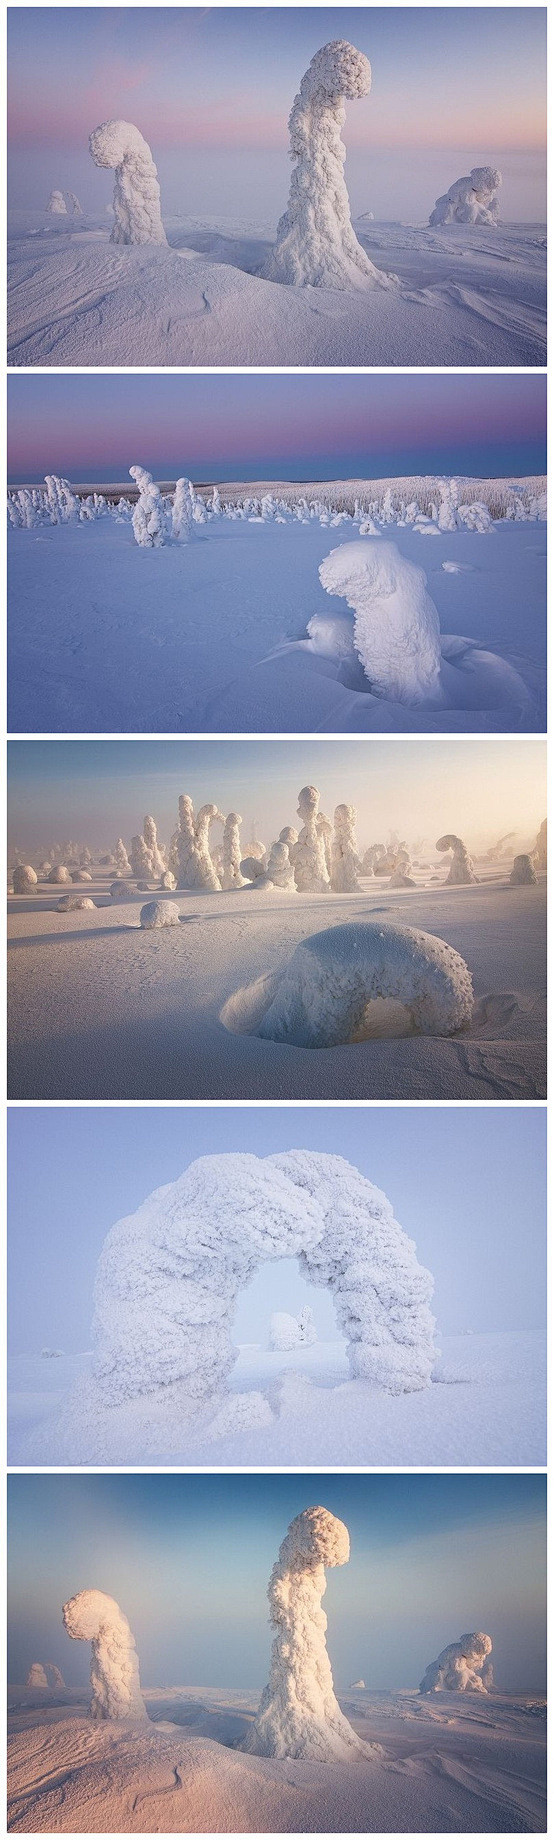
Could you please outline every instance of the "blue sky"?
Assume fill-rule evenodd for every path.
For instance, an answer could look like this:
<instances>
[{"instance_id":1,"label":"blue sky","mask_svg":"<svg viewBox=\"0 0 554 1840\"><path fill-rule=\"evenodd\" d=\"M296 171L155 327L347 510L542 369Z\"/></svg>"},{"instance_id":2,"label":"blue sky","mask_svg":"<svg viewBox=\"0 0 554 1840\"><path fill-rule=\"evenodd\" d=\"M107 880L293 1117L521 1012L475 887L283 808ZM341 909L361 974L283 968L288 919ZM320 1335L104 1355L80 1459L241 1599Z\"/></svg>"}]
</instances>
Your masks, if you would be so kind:
<instances>
[{"instance_id":1,"label":"blue sky","mask_svg":"<svg viewBox=\"0 0 554 1840\"><path fill-rule=\"evenodd\" d=\"M294 1147L327 1150L346 1157L386 1192L404 1229L415 1239L420 1259L435 1274L435 1316L444 1334L467 1329L490 1331L544 1327L545 1269L545 1111L541 1108L419 1107L284 1107L11 1108L9 1112L9 1334L11 1353L36 1353L44 1344L75 1353L89 1347L95 1267L105 1235L116 1219L135 1210L153 1189L175 1179L196 1156L236 1150L262 1155ZM266 1340L270 1310L281 1308L295 1311L309 1300L322 1338L338 1334L329 1293L306 1285L294 1260L266 1263L241 1298L235 1327L236 1340Z\"/></svg>"},{"instance_id":2,"label":"blue sky","mask_svg":"<svg viewBox=\"0 0 554 1840\"><path fill-rule=\"evenodd\" d=\"M485 1629L493 1638L497 1685L505 1692L544 1690L544 1477L520 1475L179 1475L123 1476L99 1475L12 1476L9 1480L10 1518L9 1679L22 1681L31 1662L45 1656L60 1666L69 1685L86 1687L90 1654L87 1645L69 1642L61 1623L61 1603L80 1588L95 1586L117 1597L135 1633L144 1685L262 1686L266 1677L270 1642L265 1594L270 1571L289 1521L306 1506L319 1502L345 1521L352 1537L350 1565L327 1574L328 1646L339 1691L360 1676L374 1688L416 1686L426 1666L446 1644L468 1629Z\"/></svg>"}]
</instances>

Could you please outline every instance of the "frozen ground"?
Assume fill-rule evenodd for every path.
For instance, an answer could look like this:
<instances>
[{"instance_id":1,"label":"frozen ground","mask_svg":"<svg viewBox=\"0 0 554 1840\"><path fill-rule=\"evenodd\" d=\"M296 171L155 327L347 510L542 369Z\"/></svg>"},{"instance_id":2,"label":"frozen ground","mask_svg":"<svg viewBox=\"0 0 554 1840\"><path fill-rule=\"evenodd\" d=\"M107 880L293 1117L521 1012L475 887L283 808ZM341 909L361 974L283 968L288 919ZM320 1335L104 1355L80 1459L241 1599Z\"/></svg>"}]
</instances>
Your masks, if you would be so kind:
<instances>
[{"instance_id":1,"label":"frozen ground","mask_svg":"<svg viewBox=\"0 0 554 1840\"><path fill-rule=\"evenodd\" d=\"M306 366L440 365L454 366L545 365L546 234L544 225L450 226L440 228L355 222L355 232L376 268L399 277L399 286L347 292L286 286L261 279L258 272L274 240L275 228L225 220L165 219L169 247L125 247L110 245L106 219L55 219L20 211L10 216L8 350L11 365Z\"/></svg>"},{"instance_id":2,"label":"frozen ground","mask_svg":"<svg viewBox=\"0 0 554 1840\"><path fill-rule=\"evenodd\" d=\"M253 1467L354 1464L371 1466L542 1465L545 1461L545 1347L538 1331L442 1336L431 1388L394 1397L350 1377L344 1343L338 1340L276 1354L248 1344L240 1347L229 1390L233 1400L241 1395L242 1428L214 1437L205 1411L186 1425L177 1399L173 1408L162 1388L152 1404L139 1400L105 1414L105 1423L97 1421L98 1446L87 1451L84 1445L69 1455L56 1424L65 1396L87 1372L90 1355L47 1360L36 1355L14 1357L9 1361L8 1461L15 1465L31 1462L59 1465L74 1461ZM263 1426L248 1423L248 1395L262 1391L273 1415Z\"/></svg>"},{"instance_id":3,"label":"frozen ground","mask_svg":"<svg viewBox=\"0 0 554 1840\"><path fill-rule=\"evenodd\" d=\"M82 1099L351 1098L536 1099L545 1095L545 877L529 888L509 886L511 861L492 873L476 865L484 880L468 887L445 887L447 867L419 873L420 886L404 892L373 879L359 895L309 895L249 887L228 893L185 893L174 896L181 924L155 933L139 929L140 892L118 905L106 892L113 876L84 885L97 911L54 913L60 889L39 885L34 896L9 896L9 1094L14 1099ZM225 1001L260 977L284 968L299 941L338 924L382 917L438 935L464 957L472 975L477 1004L469 1027L451 1038L415 1035L364 1040L324 1049L308 1049L228 1031L220 1019Z\"/></svg>"},{"instance_id":4,"label":"frozen ground","mask_svg":"<svg viewBox=\"0 0 554 1840\"><path fill-rule=\"evenodd\" d=\"M315 518L281 523L218 516L196 527L197 542L146 549L135 544L131 524L106 515L91 522L9 530L9 726L12 732L443 732L541 730L545 728L546 523L501 519L486 533L461 528L437 532L429 542L412 526L382 525L382 536L425 570L446 647L459 657L459 668L450 672L451 707L409 707L373 694L361 667L316 652L307 637L308 620L345 614L345 600L326 593L318 578L318 566L334 547L359 538L359 525L349 520L334 527ZM477 669L471 646L448 647L448 635L476 643L487 656ZM335 487L320 487L321 497L332 505ZM365 500L372 498L372 482L366 483Z\"/></svg>"},{"instance_id":5,"label":"frozen ground","mask_svg":"<svg viewBox=\"0 0 554 1840\"><path fill-rule=\"evenodd\" d=\"M32 1708L31 1696L17 1686L9 1691L8 1830L27 1832L357 1832L500 1833L545 1831L545 1704L543 1698L490 1696L485 1698L444 1694L426 1701L413 1690L384 1693L356 1689L340 1696L341 1707L361 1737L382 1744L383 1757L346 1765L260 1758L235 1750L254 1719L260 1693L187 1687L143 1690L151 1725L92 1723L83 1699L69 1693Z\"/></svg>"}]
</instances>

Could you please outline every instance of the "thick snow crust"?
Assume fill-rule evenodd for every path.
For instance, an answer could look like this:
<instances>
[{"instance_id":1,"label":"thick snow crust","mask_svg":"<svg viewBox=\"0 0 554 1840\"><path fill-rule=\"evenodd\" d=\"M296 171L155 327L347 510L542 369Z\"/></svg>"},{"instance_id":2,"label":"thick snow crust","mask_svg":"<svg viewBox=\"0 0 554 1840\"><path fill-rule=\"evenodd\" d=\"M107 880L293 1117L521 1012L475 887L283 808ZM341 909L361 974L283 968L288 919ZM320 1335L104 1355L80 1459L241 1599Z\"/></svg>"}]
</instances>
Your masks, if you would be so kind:
<instances>
[{"instance_id":1,"label":"thick snow crust","mask_svg":"<svg viewBox=\"0 0 554 1840\"><path fill-rule=\"evenodd\" d=\"M166 245L167 240L161 217L160 194L157 172L149 146L136 126L124 120L110 120L97 127L90 135L89 146L92 159L97 166L116 170L113 204L114 219L110 240L114 244L141 245L147 244Z\"/></svg>"},{"instance_id":2,"label":"thick snow crust","mask_svg":"<svg viewBox=\"0 0 554 1840\"><path fill-rule=\"evenodd\" d=\"M93 1720L142 1720L148 1717L140 1689L139 1666L135 1643L127 1618L113 1598L96 1589L84 1589L63 1605L63 1621L69 1637L92 1643L91 1678L92 1695L90 1713Z\"/></svg>"},{"instance_id":3,"label":"thick snow crust","mask_svg":"<svg viewBox=\"0 0 554 1840\"><path fill-rule=\"evenodd\" d=\"M453 183L446 194L438 198L429 219L430 227L454 223L495 226L498 220L499 204L497 193L502 181L502 175L498 170L490 167L473 168L471 173Z\"/></svg>"},{"instance_id":4,"label":"thick snow crust","mask_svg":"<svg viewBox=\"0 0 554 1840\"><path fill-rule=\"evenodd\" d=\"M420 1685L420 1693L428 1694L444 1691L461 1693L472 1692L483 1694L489 1692L493 1685L493 1669L489 1660L493 1646L491 1637L481 1632L464 1634L457 1643L453 1643L443 1650L435 1662L428 1667Z\"/></svg>"},{"instance_id":5,"label":"thick snow crust","mask_svg":"<svg viewBox=\"0 0 554 1840\"><path fill-rule=\"evenodd\" d=\"M276 1631L272 1648L269 1680L261 1699L256 1720L241 1748L255 1754L271 1757L313 1758L323 1761L343 1760L348 1763L360 1756L381 1755L380 1748L366 1745L346 1719L335 1697L331 1667L325 1640L327 1621L321 1602L326 1588L325 1567L346 1564L350 1556L349 1533L344 1523L322 1506L305 1509L292 1522L281 1545L268 1588L271 1621Z\"/></svg>"}]
</instances>

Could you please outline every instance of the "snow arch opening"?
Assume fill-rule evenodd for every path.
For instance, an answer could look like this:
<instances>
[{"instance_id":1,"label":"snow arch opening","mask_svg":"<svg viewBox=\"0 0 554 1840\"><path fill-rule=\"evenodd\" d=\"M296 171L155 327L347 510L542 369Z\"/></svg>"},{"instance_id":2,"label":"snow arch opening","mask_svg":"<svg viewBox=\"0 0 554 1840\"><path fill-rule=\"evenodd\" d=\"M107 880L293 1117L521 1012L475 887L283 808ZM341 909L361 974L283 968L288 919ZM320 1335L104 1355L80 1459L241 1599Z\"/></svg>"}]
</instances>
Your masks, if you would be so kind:
<instances>
[{"instance_id":1,"label":"snow arch opening","mask_svg":"<svg viewBox=\"0 0 554 1840\"><path fill-rule=\"evenodd\" d=\"M231 1334L238 1296L265 1260L296 1257L307 1280L332 1292L338 1326L346 1341L350 1374L394 1394L428 1386L435 1357L431 1274L419 1264L414 1244L401 1228L385 1195L341 1156L295 1149L263 1158L242 1152L199 1157L176 1182L151 1194L135 1214L116 1223L105 1240L96 1277L90 1405L101 1411L141 1401L146 1415L154 1400L189 1414L220 1401L238 1355Z\"/></svg>"}]
</instances>

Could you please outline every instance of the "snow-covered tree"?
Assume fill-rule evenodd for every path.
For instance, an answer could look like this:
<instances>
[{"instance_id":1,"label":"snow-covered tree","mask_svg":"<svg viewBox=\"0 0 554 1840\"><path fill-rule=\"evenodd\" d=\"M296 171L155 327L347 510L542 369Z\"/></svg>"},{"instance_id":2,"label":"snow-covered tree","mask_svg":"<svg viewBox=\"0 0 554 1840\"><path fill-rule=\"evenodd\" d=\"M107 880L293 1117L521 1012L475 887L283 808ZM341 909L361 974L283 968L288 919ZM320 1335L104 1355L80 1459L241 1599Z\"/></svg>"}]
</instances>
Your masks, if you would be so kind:
<instances>
[{"instance_id":1,"label":"snow-covered tree","mask_svg":"<svg viewBox=\"0 0 554 1840\"><path fill-rule=\"evenodd\" d=\"M537 885L537 875L534 868L529 854L520 854L515 856L511 873L509 878L511 885Z\"/></svg>"},{"instance_id":2,"label":"snow-covered tree","mask_svg":"<svg viewBox=\"0 0 554 1840\"><path fill-rule=\"evenodd\" d=\"M109 120L98 127L90 134L89 147L93 162L100 168L116 169L113 202L114 220L110 239L112 243L142 245L147 244L166 245L167 241L161 217L160 190L156 168L149 145L135 126L123 120Z\"/></svg>"},{"instance_id":3,"label":"snow-covered tree","mask_svg":"<svg viewBox=\"0 0 554 1840\"><path fill-rule=\"evenodd\" d=\"M150 859L151 871L155 878L159 879L165 868L165 858L158 845L156 824L152 816L146 815L143 822L143 834L145 843Z\"/></svg>"},{"instance_id":4,"label":"snow-covered tree","mask_svg":"<svg viewBox=\"0 0 554 1840\"><path fill-rule=\"evenodd\" d=\"M296 844L291 846L290 854L294 869L296 887L301 892L326 892L329 888L329 877L326 858L325 839L317 825L320 795L318 789L313 786L306 786L300 790L297 809L302 824Z\"/></svg>"},{"instance_id":5,"label":"snow-covered tree","mask_svg":"<svg viewBox=\"0 0 554 1840\"><path fill-rule=\"evenodd\" d=\"M411 873L412 865L409 853L406 849L400 848L398 853L395 865L391 875L389 885L394 888L404 888L415 887L416 883Z\"/></svg>"},{"instance_id":6,"label":"snow-covered tree","mask_svg":"<svg viewBox=\"0 0 554 1840\"><path fill-rule=\"evenodd\" d=\"M267 279L293 286L313 286L344 289L391 284L391 278L376 270L354 234L344 173L346 151L340 135L345 121L345 102L368 94L371 84L371 67L366 57L345 40L332 41L317 51L304 75L289 118L290 149L293 166L288 205L278 225L276 243L262 272Z\"/></svg>"},{"instance_id":7,"label":"snow-covered tree","mask_svg":"<svg viewBox=\"0 0 554 1840\"><path fill-rule=\"evenodd\" d=\"M136 833L131 840L131 865L132 873L135 878L140 878L153 875L152 860L143 833Z\"/></svg>"},{"instance_id":8,"label":"snow-covered tree","mask_svg":"<svg viewBox=\"0 0 554 1840\"><path fill-rule=\"evenodd\" d=\"M176 876L171 870L167 869L163 871L160 877L160 888L169 892L173 892L176 888Z\"/></svg>"},{"instance_id":9,"label":"snow-covered tree","mask_svg":"<svg viewBox=\"0 0 554 1840\"><path fill-rule=\"evenodd\" d=\"M462 1693L471 1692L484 1694L491 1690L493 1683L493 1669L489 1660L493 1645L490 1636L481 1632L464 1634L458 1642L451 1644L442 1651L435 1662L429 1665L420 1684L420 1693L425 1695L442 1691Z\"/></svg>"},{"instance_id":10,"label":"snow-covered tree","mask_svg":"<svg viewBox=\"0 0 554 1840\"><path fill-rule=\"evenodd\" d=\"M436 226L453 223L476 224L495 226L498 220L499 204L497 194L502 181L502 175L498 170L490 167L473 168L469 175L463 177L452 184L447 193L438 198L429 219L429 225Z\"/></svg>"},{"instance_id":11,"label":"snow-covered tree","mask_svg":"<svg viewBox=\"0 0 554 1840\"><path fill-rule=\"evenodd\" d=\"M45 482L46 491L45 498L45 507L50 523L57 524L75 521L79 516L79 502L72 492L68 481L55 475L45 475Z\"/></svg>"},{"instance_id":12,"label":"snow-covered tree","mask_svg":"<svg viewBox=\"0 0 554 1840\"><path fill-rule=\"evenodd\" d=\"M177 479L173 498L172 513L172 535L175 540L181 543L189 542L195 537L194 500L193 488L190 480L184 477Z\"/></svg>"},{"instance_id":13,"label":"snow-covered tree","mask_svg":"<svg viewBox=\"0 0 554 1840\"><path fill-rule=\"evenodd\" d=\"M385 847L381 842L370 846L365 852L362 861L362 874L369 877L373 875L377 872L378 866L384 860L386 855Z\"/></svg>"},{"instance_id":14,"label":"snow-covered tree","mask_svg":"<svg viewBox=\"0 0 554 1840\"><path fill-rule=\"evenodd\" d=\"M242 817L237 813L233 811L226 816L223 837L223 860L222 887L224 891L240 888L244 885L244 878L241 871L240 827L242 823Z\"/></svg>"},{"instance_id":15,"label":"snow-covered tree","mask_svg":"<svg viewBox=\"0 0 554 1840\"><path fill-rule=\"evenodd\" d=\"M320 565L319 574L323 586L330 594L343 596L354 612L354 644L373 692L395 702L412 706L420 704L442 705L440 627L438 612L428 593L425 571L401 555L395 544L382 541L360 540L342 546L330 553Z\"/></svg>"},{"instance_id":16,"label":"snow-covered tree","mask_svg":"<svg viewBox=\"0 0 554 1840\"><path fill-rule=\"evenodd\" d=\"M92 1696L90 1714L93 1720L146 1720L147 1714L140 1688L139 1665L135 1642L127 1619L115 1600L100 1590L84 1589L63 1605L63 1622L70 1638L91 1642L91 1677Z\"/></svg>"},{"instance_id":17,"label":"snow-covered tree","mask_svg":"<svg viewBox=\"0 0 554 1840\"><path fill-rule=\"evenodd\" d=\"M313 1346L317 1340L317 1336L310 1306L304 1306L297 1318L286 1312L273 1312L270 1318L269 1337L269 1348L276 1351L290 1351L301 1346Z\"/></svg>"},{"instance_id":18,"label":"snow-covered tree","mask_svg":"<svg viewBox=\"0 0 554 1840\"><path fill-rule=\"evenodd\" d=\"M436 848L440 853L450 851L452 854L449 872L444 885L462 885L476 883L478 879L474 872L473 863L466 846L461 839L454 834L446 834L437 841Z\"/></svg>"},{"instance_id":19,"label":"snow-covered tree","mask_svg":"<svg viewBox=\"0 0 554 1840\"><path fill-rule=\"evenodd\" d=\"M92 899L75 894L61 897L56 906L56 912L61 913L80 910L95 910L95 904Z\"/></svg>"},{"instance_id":20,"label":"snow-covered tree","mask_svg":"<svg viewBox=\"0 0 554 1840\"><path fill-rule=\"evenodd\" d=\"M115 864L118 876L123 878L132 874L131 864L129 858L123 839L120 836L117 841L115 853Z\"/></svg>"},{"instance_id":21,"label":"snow-covered tree","mask_svg":"<svg viewBox=\"0 0 554 1840\"><path fill-rule=\"evenodd\" d=\"M168 522L167 509L158 486L154 483L151 474L139 465L132 465L128 471L139 487L139 497L134 508L131 521L135 540L140 547L159 547L166 541L168 530Z\"/></svg>"},{"instance_id":22,"label":"snow-covered tree","mask_svg":"<svg viewBox=\"0 0 554 1840\"><path fill-rule=\"evenodd\" d=\"M288 845L279 839L271 844L265 877L269 883L288 891L294 891L296 886L294 870Z\"/></svg>"},{"instance_id":23,"label":"snow-covered tree","mask_svg":"<svg viewBox=\"0 0 554 1840\"><path fill-rule=\"evenodd\" d=\"M541 871L546 872L547 866L547 818L541 824L537 836L533 852L533 860L535 867Z\"/></svg>"},{"instance_id":24,"label":"snow-covered tree","mask_svg":"<svg viewBox=\"0 0 554 1840\"><path fill-rule=\"evenodd\" d=\"M67 210L65 198L63 192L58 189L53 189L49 196L46 207L46 211L51 214L60 215L67 215Z\"/></svg>"},{"instance_id":25,"label":"snow-covered tree","mask_svg":"<svg viewBox=\"0 0 554 1840\"><path fill-rule=\"evenodd\" d=\"M360 863L355 832L356 818L356 811L354 807L346 804L340 804L335 808L334 821L334 828L331 846L331 887L334 892L348 893L361 891L358 875Z\"/></svg>"},{"instance_id":26,"label":"snow-covered tree","mask_svg":"<svg viewBox=\"0 0 554 1840\"><path fill-rule=\"evenodd\" d=\"M36 890L38 879L37 874L31 864L17 864L13 871L13 890L15 895L21 895L32 893Z\"/></svg>"},{"instance_id":27,"label":"snow-covered tree","mask_svg":"<svg viewBox=\"0 0 554 1840\"><path fill-rule=\"evenodd\" d=\"M304 1509L292 1522L281 1545L268 1588L271 1621L275 1630L268 1683L263 1692L256 1719L241 1748L256 1755L352 1763L358 1757L381 1756L380 1748L366 1743L358 1736L342 1712L335 1697L331 1667L325 1640L327 1620L321 1604L326 1587L325 1567L344 1565L350 1558L349 1534L345 1524L323 1506Z\"/></svg>"},{"instance_id":28,"label":"snow-covered tree","mask_svg":"<svg viewBox=\"0 0 554 1840\"><path fill-rule=\"evenodd\" d=\"M260 882L265 885L268 879L267 875L267 871L263 861L258 857L250 854L241 859L240 867L244 880L253 884Z\"/></svg>"},{"instance_id":29,"label":"snow-covered tree","mask_svg":"<svg viewBox=\"0 0 554 1840\"><path fill-rule=\"evenodd\" d=\"M78 216L83 214L81 203L75 193L70 190L66 195L66 196L70 209L70 213L74 216Z\"/></svg>"},{"instance_id":30,"label":"snow-covered tree","mask_svg":"<svg viewBox=\"0 0 554 1840\"><path fill-rule=\"evenodd\" d=\"M59 1668L51 1662L42 1663L34 1662L28 1672L25 1685L27 1690L33 1690L48 1691L64 1689L66 1684Z\"/></svg>"}]
</instances>

